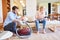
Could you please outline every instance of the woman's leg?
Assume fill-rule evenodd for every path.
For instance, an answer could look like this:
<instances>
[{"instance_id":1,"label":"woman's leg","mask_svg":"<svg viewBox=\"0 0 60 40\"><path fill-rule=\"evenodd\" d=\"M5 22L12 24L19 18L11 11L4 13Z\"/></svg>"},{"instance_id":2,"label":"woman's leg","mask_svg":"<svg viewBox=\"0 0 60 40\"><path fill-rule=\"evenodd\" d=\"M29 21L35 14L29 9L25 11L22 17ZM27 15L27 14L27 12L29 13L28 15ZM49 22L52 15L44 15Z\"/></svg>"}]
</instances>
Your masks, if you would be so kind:
<instances>
[{"instance_id":1,"label":"woman's leg","mask_svg":"<svg viewBox=\"0 0 60 40\"><path fill-rule=\"evenodd\" d=\"M43 33L46 33L45 30L46 21L44 20L42 21L43 25Z\"/></svg>"},{"instance_id":2,"label":"woman's leg","mask_svg":"<svg viewBox=\"0 0 60 40\"><path fill-rule=\"evenodd\" d=\"M43 29L45 29L46 21L44 20L42 21L43 25Z\"/></svg>"},{"instance_id":3,"label":"woman's leg","mask_svg":"<svg viewBox=\"0 0 60 40\"><path fill-rule=\"evenodd\" d=\"M39 20L35 20L36 26L37 31L39 31Z\"/></svg>"}]
</instances>

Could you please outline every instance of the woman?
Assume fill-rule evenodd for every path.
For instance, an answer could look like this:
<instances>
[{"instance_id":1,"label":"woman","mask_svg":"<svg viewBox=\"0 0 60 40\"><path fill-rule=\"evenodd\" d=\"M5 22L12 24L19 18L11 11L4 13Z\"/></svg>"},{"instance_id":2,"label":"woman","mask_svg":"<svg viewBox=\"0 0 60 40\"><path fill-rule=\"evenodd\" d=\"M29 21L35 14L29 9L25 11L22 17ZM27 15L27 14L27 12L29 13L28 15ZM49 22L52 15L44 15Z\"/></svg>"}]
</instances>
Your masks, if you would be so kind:
<instances>
[{"instance_id":1,"label":"woman","mask_svg":"<svg viewBox=\"0 0 60 40\"><path fill-rule=\"evenodd\" d=\"M39 34L39 26L40 28L39 23L43 23L43 33L47 33L45 31L45 26L46 22L44 18L45 16L44 8L45 7L41 6L37 13L35 17L37 19L35 21L37 30Z\"/></svg>"}]
</instances>

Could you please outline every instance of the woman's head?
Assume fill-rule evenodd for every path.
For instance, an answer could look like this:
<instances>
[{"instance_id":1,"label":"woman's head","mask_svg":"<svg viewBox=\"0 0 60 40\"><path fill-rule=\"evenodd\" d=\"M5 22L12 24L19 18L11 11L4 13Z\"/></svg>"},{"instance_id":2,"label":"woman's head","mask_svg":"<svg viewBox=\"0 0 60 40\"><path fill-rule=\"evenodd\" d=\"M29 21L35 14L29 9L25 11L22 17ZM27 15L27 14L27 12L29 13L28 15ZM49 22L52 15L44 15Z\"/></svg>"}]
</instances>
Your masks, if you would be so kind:
<instances>
[{"instance_id":1,"label":"woman's head","mask_svg":"<svg viewBox=\"0 0 60 40\"><path fill-rule=\"evenodd\" d=\"M43 12L45 8L42 6L40 6L39 11L42 12Z\"/></svg>"}]
</instances>

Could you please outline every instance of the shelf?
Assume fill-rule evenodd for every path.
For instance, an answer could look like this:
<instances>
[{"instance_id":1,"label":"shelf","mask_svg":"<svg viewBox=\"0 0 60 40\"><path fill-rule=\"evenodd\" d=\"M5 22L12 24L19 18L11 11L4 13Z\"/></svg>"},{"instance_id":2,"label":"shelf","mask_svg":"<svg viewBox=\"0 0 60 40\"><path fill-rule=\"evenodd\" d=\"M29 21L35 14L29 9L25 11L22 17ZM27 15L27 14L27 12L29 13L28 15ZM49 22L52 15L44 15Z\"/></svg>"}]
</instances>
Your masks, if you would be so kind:
<instances>
[{"instance_id":1,"label":"shelf","mask_svg":"<svg viewBox=\"0 0 60 40\"><path fill-rule=\"evenodd\" d=\"M7 9L9 13L10 10L10 0L7 0Z\"/></svg>"},{"instance_id":2,"label":"shelf","mask_svg":"<svg viewBox=\"0 0 60 40\"><path fill-rule=\"evenodd\" d=\"M2 9L3 13L3 23L5 21L7 14L10 10L10 0L2 0L2 5L3 11Z\"/></svg>"},{"instance_id":3,"label":"shelf","mask_svg":"<svg viewBox=\"0 0 60 40\"><path fill-rule=\"evenodd\" d=\"M7 0L7 2L10 2L10 0Z\"/></svg>"}]
</instances>

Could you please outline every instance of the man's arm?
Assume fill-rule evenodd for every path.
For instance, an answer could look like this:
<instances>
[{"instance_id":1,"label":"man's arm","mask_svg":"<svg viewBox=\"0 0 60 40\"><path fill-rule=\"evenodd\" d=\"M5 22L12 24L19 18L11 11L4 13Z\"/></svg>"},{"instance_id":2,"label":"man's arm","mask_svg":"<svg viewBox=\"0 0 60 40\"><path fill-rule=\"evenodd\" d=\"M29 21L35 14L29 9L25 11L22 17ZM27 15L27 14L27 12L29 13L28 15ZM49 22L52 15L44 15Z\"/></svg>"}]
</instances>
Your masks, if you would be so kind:
<instances>
[{"instance_id":1,"label":"man's arm","mask_svg":"<svg viewBox=\"0 0 60 40\"><path fill-rule=\"evenodd\" d=\"M9 14L9 16L13 23L14 22L18 22L19 20L20 19L16 19L13 14Z\"/></svg>"}]
</instances>

